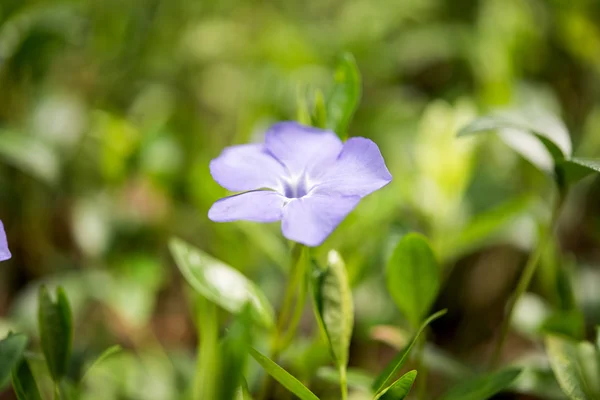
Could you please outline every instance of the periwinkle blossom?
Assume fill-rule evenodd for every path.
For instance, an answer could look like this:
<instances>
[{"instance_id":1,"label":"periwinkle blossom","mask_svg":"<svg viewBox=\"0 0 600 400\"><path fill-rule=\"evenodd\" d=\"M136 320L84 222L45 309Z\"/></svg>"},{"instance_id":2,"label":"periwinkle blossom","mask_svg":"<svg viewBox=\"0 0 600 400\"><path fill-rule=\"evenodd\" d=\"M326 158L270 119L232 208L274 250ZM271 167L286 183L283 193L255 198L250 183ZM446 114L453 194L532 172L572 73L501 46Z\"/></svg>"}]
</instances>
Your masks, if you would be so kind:
<instances>
[{"instance_id":1,"label":"periwinkle blossom","mask_svg":"<svg viewBox=\"0 0 600 400\"><path fill-rule=\"evenodd\" d=\"M311 247L320 245L356 206L362 198L388 184L392 178L377 145L371 140L360 137L351 138L343 143L334 132L304 126L294 122L282 122L274 125L266 133L264 143L239 145L226 148L210 165L211 175L219 184L230 191L242 193L221 199L214 203L208 214L211 220L217 222L227 222L242 220L268 223L282 220L282 235L291 240Z\"/></svg>"},{"instance_id":2,"label":"periwinkle blossom","mask_svg":"<svg viewBox=\"0 0 600 400\"><path fill-rule=\"evenodd\" d=\"M9 259L11 258L11 254L9 250L8 245L7 239L2 221L0 219L0 261L4 261Z\"/></svg>"}]
</instances>

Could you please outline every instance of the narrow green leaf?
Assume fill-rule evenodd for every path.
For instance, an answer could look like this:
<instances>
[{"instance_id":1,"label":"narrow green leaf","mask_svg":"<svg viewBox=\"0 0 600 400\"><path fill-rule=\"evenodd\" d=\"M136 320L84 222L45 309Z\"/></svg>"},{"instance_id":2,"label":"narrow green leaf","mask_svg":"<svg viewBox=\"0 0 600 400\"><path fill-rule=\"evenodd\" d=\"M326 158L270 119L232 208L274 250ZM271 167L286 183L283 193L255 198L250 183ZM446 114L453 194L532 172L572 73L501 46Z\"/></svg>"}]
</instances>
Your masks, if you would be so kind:
<instances>
[{"instance_id":1,"label":"narrow green leaf","mask_svg":"<svg viewBox=\"0 0 600 400\"><path fill-rule=\"evenodd\" d=\"M307 388L298 380L274 362L254 348L250 348L250 355L262 366L264 370L288 390L303 400L319 400L318 397Z\"/></svg>"},{"instance_id":2,"label":"narrow green leaf","mask_svg":"<svg viewBox=\"0 0 600 400\"><path fill-rule=\"evenodd\" d=\"M6 386L10 379L12 369L20 360L27 345L27 337L22 334L13 334L9 333L7 337L0 342L0 390Z\"/></svg>"},{"instance_id":3,"label":"narrow green leaf","mask_svg":"<svg viewBox=\"0 0 600 400\"><path fill-rule=\"evenodd\" d=\"M325 103L325 99L322 90L316 89L314 97L314 105L312 121L312 125L318 128L325 129L327 126L327 111Z\"/></svg>"},{"instance_id":4,"label":"narrow green leaf","mask_svg":"<svg viewBox=\"0 0 600 400\"><path fill-rule=\"evenodd\" d=\"M193 384L193 399L214 399L218 397L219 381L219 377L221 354L221 348L218 344L219 336L218 308L215 304L200 296L197 296L196 307L196 326L199 338L198 343L196 369Z\"/></svg>"},{"instance_id":5,"label":"narrow green leaf","mask_svg":"<svg viewBox=\"0 0 600 400\"><path fill-rule=\"evenodd\" d=\"M452 388L442 396L440 400L486 400L505 389L514 382L521 372L520 368L512 368L488 374L461 381L460 383Z\"/></svg>"},{"instance_id":6,"label":"narrow green leaf","mask_svg":"<svg viewBox=\"0 0 600 400\"><path fill-rule=\"evenodd\" d=\"M240 313L248 303L251 307L253 319L266 327L273 327L273 309L260 289L237 270L214 258L185 242L178 239L171 239L170 244L170 249L176 263L187 282L201 295L232 313Z\"/></svg>"},{"instance_id":7,"label":"narrow green leaf","mask_svg":"<svg viewBox=\"0 0 600 400\"><path fill-rule=\"evenodd\" d=\"M430 323L446 314L447 310L445 309L435 313L425 320L409 344L386 366L381 374L377 378L373 384L373 391L377 394L386 387L407 361L411 351L421 334Z\"/></svg>"},{"instance_id":8,"label":"narrow green leaf","mask_svg":"<svg viewBox=\"0 0 600 400\"><path fill-rule=\"evenodd\" d=\"M251 309L248 307L240 313L232 323L221 345L221 372L220 381L228 383L225 385L221 385L220 400L231 400L235 399L237 390L243 381L243 372L246 365L248 352L251 344Z\"/></svg>"},{"instance_id":9,"label":"narrow green leaf","mask_svg":"<svg viewBox=\"0 0 600 400\"><path fill-rule=\"evenodd\" d=\"M360 74L354 58L351 53L344 53L337 65L334 76L334 86L327 99L327 121L326 128L334 131L344 140L347 136L347 130L353 115L358 106L361 94L361 79Z\"/></svg>"},{"instance_id":10,"label":"narrow green leaf","mask_svg":"<svg viewBox=\"0 0 600 400\"><path fill-rule=\"evenodd\" d=\"M367 392L371 390L374 378L369 372L350 367L347 372L348 386L354 388ZM340 380L340 372L335 368L328 366L322 366L317 371L317 377L326 382L336 385L338 385Z\"/></svg>"},{"instance_id":11,"label":"narrow green leaf","mask_svg":"<svg viewBox=\"0 0 600 400\"><path fill-rule=\"evenodd\" d=\"M588 400L597 399L600 395L600 393L594 393L592 383L588 381L583 366L580 362L578 344L574 342L555 336L548 336L546 339L546 346L547 352L551 366L562 390L572 400Z\"/></svg>"},{"instance_id":12,"label":"narrow green leaf","mask_svg":"<svg viewBox=\"0 0 600 400\"><path fill-rule=\"evenodd\" d=\"M572 147L571 140L567 130L563 123L556 117L542 110L536 109L531 110L511 110L497 111L477 119L473 121L459 131L458 136L462 136L490 131L514 130L526 132L538 138L550 153L555 161L571 158ZM539 154L527 153L529 148L538 153L539 149L528 146L519 146L513 139L505 142L534 163L540 159ZM546 170L547 166L539 163L535 164L542 169Z\"/></svg>"},{"instance_id":13,"label":"narrow green leaf","mask_svg":"<svg viewBox=\"0 0 600 400\"><path fill-rule=\"evenodd\" d=\"M408 372L402 376L388 387L383 390L375 396L374 400L402 400L406 398L410 391L417 376L417 370L413 370Z\"/></svg>"},{"instance_id":14,"label":"narrow green leaf","mask_svg":"<svg viewBox=\"0 0 600 400\"><path fill-rule=\"evenodd\" d=\"M345 265L338 252L331 250L328 255L327 266L326 270L320 270L318 266L314 265L312 287L317 319L327 338L332 355L338 368L345 368L348 361L348 353L352 332L354 318L352 296Z\"/></svg>"},{"instance_id":15,"label":"narrow green leaf","mask_svg":"<svg viewBox=\"0 0 600 400\"><path fill-rule=\"evenodd\" d=\"M242 376L241 384L239 388L238 389L236 400L253 400L249 390L248 385L245 379Z\"/></svg>"},{"instance_id":16,"label":"narrow green leaf","mask_svg":"<svg viewBox=\"0 0 600 400\"><path fill-rule=\"evenodd\" d=\"M413 327L417 327L428 312L436 297L440 286L440 269L427 239L419 234L411 233L404 236L397 245L387 266L386 277L388 290L399 309L407 318Z\"/></svg>"},{"instance_id":17,"label":"narrow green leaf","mask_svg":"<svg viewBox=\"0 0 600 400\"><path fill-rule=\"evenodd\" d=\"M39 301L38 318L40 333L41 344L48 368L54 381L58 382L66 375L70 361L73 331L71 310L68 299L63 289L59 287L56 292L56 303L51 299L47 289L41 286L39 294Z\"/></svg>"},{"instance_id":18,"label":"narrow green leaf","mask_svg":"<svg viewBox=\"0 0 600 400\"><path fill-rule=\"evenodd\" d=\"M600 159L580 158L575 157L568 160L563 161L559 166L563 171L566 182L570 184L576 183L582 179L593 173L600 173Z\"/></svg>"},{"instance_id":19,"label":"narrow green leaf","mask_svg":"<svg viewBox=\"0 0 600 400\"><path fill-rule=\"evenodd\" d=\"M12 374L12 382L13 388L18 400L42 400L39 390L28 363L25 359L23 358L16 368L13 369Z\"/></svg>"},{"instance_id":20,"label":"narrow green leaf","mask_svg":"<svg viewBox=\"0 0 600 400\"><path fill-rule=\"evenodd\" d=\"M88 367L81 380L82 382L86 378L93 369L99 365L104 361L114 355L122 351L122 347L119 345L115 345L108 348L100 354L92 364Z\"/></svg>"}]
</instances>

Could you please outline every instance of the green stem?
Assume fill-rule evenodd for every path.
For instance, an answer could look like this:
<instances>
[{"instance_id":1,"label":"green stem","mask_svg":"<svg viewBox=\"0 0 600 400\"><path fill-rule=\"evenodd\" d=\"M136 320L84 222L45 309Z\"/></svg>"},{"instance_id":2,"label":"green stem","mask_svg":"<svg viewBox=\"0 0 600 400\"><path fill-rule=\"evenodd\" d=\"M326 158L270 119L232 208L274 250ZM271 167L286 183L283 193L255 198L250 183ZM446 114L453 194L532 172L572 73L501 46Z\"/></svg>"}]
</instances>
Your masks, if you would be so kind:
<instances>
[{"instance_id":1,"label":"green stem","mask_svg":"<svg viewBox=\"0 0 600 400\"><path fill-rule=\"evenodd\" d=\"M423 332L419 339L419 348L417 364L418 375L418 379L417 383L418 385L418 389L417 396L418 400L423 400L426 398L427 390L427 372L428 374L427 366L424 361L424 356L426 341L426 332Z\"/></svg>"},{"instance_id":2,"label":"green stem","mask_svg":"<svg viewBox=\"0 0 600 400\"><path fill-rule=\"evenodd\" d=\"M506 315L502 323L499 339L495 347L493 355L491 359L491 367L496 368L500 361L503 347L506 341L511 323L513 313L516 305L521 297L526 291L530 284L546 246L553 234L566 194L565 192L559 191L558 198L554 206L550 220L547 229L542 230L537 246L534 251L530 256L524 268L513 295L508 304Z\"/></svg>"},{"instance_id":3,"label":"green stem","mask_svg":"<svg viewBox=\"0 0 600 400\"><path fill-rule=\"evenodd\" d=\"M346 366L342 366L339 371L340 375L340 379L341 397L342 400L346 400L348 399L348 395L347 374L347 370Z\"/></svg>"},{"instance_id":4,"label":"green stem","mask_svg":"<svg viewBox=\"0 0 600 400\"><path fill-rule=\"evenodd\" d=\"M302 261L302 255L305 250L305 246L299 244L295 244L292 250L292 254L291 267L289 277L284 294L284 300L280 311L271 343L269 355L270 359L276 362L281 352L290 344L298 326L305 300L306 290L304 283L305 268L304 267L306 263ZM271 389L272 380L266 373L258 399L265 399L268 395ZM286 326L288 326L287 331L283 332Z\"/></svg>"}]
</instances>

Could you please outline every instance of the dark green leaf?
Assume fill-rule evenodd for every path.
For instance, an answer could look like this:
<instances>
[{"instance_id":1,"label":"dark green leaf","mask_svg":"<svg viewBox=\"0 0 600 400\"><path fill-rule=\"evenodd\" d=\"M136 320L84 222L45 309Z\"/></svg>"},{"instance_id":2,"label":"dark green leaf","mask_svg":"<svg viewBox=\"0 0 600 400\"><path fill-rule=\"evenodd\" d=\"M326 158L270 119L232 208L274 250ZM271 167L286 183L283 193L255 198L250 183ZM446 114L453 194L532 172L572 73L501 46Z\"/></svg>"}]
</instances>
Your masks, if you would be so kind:
<instances>
[{"instance_id":1,"label":"dark green leaf","mask_svg":"<svg viewBox=\"0 0 600 400\"><path fill-rule=\"evenodd\" d=\"M442 396L440 400L486 400L505 389L514 382L521 372L521 369L515 368L511 368L465 380L453 387Z\"/></svg>"},{"instance_id":2,"label":"dark green leaf","mask_svg":"<svg viewBox=\"0 0 600 400\"><path fill-rule=\"evenodd\" d=\"M318 397L307 388L298 380L270 359L253 348L250 348L250 354L263 368L266 372L292 393L294 394L303 400L319 400Z\"/></svg>"},{"instance_id":3,"label":"dark green leaf","mask_svg":"<svg viewBox=\"0 0 600 400\"><path fill-rule=\"evenodd\" d=\"M585 319L583 313L576 309L573 310L557 311L552 314L544 320L541 326L541 331L547 334L558 334L567 336L573 339L583 339L585 328Z\"/></svg>"},{"instance_id":4,"label":"dark green leaf","mask_svg":"<svg viewBox=\"0 0 600 400\"><path fill-rule=\"evenodd\" d=\"M187 282L201 295L232 313L240 313L248 303L251 308L253 318L267 328L273 326L273 309L260 289L237 270L212 257L198 249L178 239L172 239L170 243L170 249L176 263Z\"/></svg>"},{"instance_id":5,"label":"dark green leaf","mask_svg":"<svg viewBox=\"0 0 600 400\"><path fill-rule=\"evenodd\" d=\"M444 309L435 313L425 320L409 344L385 367L383 372L379 375L373 384L373 391L377 394L386 387L407 361L411 351L421 334L428 325L435 320L446 314L447 310Z\"/></svg>"},{"instance_id":6,"label":"dark green leaf","mask_svg":"<svg viewBox=\"0 0 600 400\"><path fill-rule=\"evenodd\" d=\"M28 363L25 359L22 359L18 366L12 371L12 380L13 388L18 400L42 400L36 383Z\"/></svg>"},{"instance_id":7,"label":"dark green leaf","mask_svg":"<svg viewBox=\"0 0 600 400\"><path fill-rule=\"evenodd\" d=\"M322 270L314 264L312 288L313 296L317 319L326 336L334 359L338 368L345 368L348 361L348 351L352 334L354 317L351 290L348 280L345 265L338 252L331 250L328 255L327 268Z\"/></svg>"},{"instance_id":8,"label":"dark green leaf","mask_svg":"<svg viewBox=\"0 0 600 400\"><path fill-rule=\"evenodd\" d=\"M546 346L547 352L551 366L562 390L572 400L591 400L600 398L600 391L598 387L598 380L597 376L590 378L586 372L587 363L590 361L586 354L586 349L576 342L561 338L557 336L548 336L546 339ZM591 361L597 364L597 359ZM584 360L581 356L586 356ZM596 372L598 372L596 364Z\"/></svg>"},{"instance_id":9,"label":"dark green leaf","mask_svg":"<svg viewBox=\"0 0 600 400\"><path fill-rule=\"evenodd\" d=\"M419 234L412 233L404 236L397 245L387 266L386 276L388 290L400 310L407 318L413 327L419 326L423 318L428 312L438 293L440 282L441 271L429 244L426 238Z\"/></svg>"},{"instance_id":10,"label":"dark green leaf","mask_svg":"<svg viewBox=\"0 0 600 400\"><path fill-rule=\"evenodd\" d=\"M410 391L417 376L417 370L413 370L408 372L401 377L393 383L387 388L381 391L373 400L402 400L406 398Z\"/></svg>"},{"instance_id":11,"label":"dark green leaf","mask_svg":"<svg viewBox=\"0 0 600 400\"><path fill-rule=\"evenodd\" d=\"M532 110L517 110L497 111L475 120L459 131L458 136L462 136L489 131L507 132L511 136L511 140L505 140L507 144L523 155L542 170L548 170L548 165L545 166L544 157L540 157L539 149L529 143L519 144L523 142L515 140L512 133L519 132L525 132L536 136L545 147L555 161L570 158L572 149L570 137L564 124L556 117L544 111L537 109ZM520 134L523 139L528 136Z\"/></svg>"},{"instance_id":12,"label":"dark green leaf","mask_svg":"<svg viewBox=\"0 0 600 400\"><path fill-rule=\"evenodd\" d=\"M10 334L0 342L0 390L6 386L10 379L12 369L20 360L27 345L27 336L20 334Z\"/></svg>"},{"instance_id":13,"label":"dark green leaf","mask_svg":"<svg viewBox=\"0 0 600 400\"><path fill-rule=\"evenodd\" d=\"M347 130L353 115L358 105L361 94L361 80L359 71L354 58L351 54L345 53L341 58L336 68L334 78L335 83L333 88L327 99L327 121L326 128L334 131L344 140L347 136Z\"/></svg>"},{"instance_id":14,"label":"dark green leaf","mask_svg":"<svg viewBox=\"0 0 600 400\"><path fill-rule=\"evenodd\" d=\"M574 157L559 164L559 166L563 171L566 182L570 184L573 184L593 173L600 173L600 159L582 158Z\"/></svg>"},{"instance_id":15,"label":"dark green leaf","mask_svg":"<svg viewBox=\"0 0 600 400\"><path fill-rule=\"evenodd\" d=\"M66 375L70 361L73 331L71 309L66 295L63 289L59 287L56 293L56 302L52 301L46 287L41 287L39 294L39 300L38 319L40 331L41 346L50 372L54 381L58 382Z\"/></svg>"}]
</instances>

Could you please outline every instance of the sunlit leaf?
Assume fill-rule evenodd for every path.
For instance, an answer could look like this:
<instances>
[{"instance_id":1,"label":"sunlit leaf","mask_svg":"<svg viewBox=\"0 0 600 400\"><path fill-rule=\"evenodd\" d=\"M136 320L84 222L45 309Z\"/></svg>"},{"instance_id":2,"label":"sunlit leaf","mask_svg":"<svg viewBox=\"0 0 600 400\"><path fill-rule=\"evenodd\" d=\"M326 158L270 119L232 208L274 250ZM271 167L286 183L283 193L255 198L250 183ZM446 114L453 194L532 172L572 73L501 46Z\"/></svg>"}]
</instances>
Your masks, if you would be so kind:
<instances>
[{"instance_id":1,"label":"sunlit leaf","mask_svg":"<svg viewBox=\"0 0 600 400\"><path fill-rule=\"evenodd\" d=\"M307 388L298 380L270 359L253 348L250 348L250 354L263 368L266 372L292 393L294 394L303 400L319 400L318 397Z\"/></svg>"},{"instance_id":2,"label":"sunlit leaf","mask_svg":"<svg viewBox=\"0 0 600 400\"><path fill-rule=\"evenodd\" d=\"M0 342L0 390L6 386L10 379L12 369L20 360L27 345L27 336L20 334L10 334Z\"/></svg>"},{"instance_id":3,"label":"sunlit leaf","mask_svg":"<svg viewBox=\"0 0 600 400\"><path fill-rule=\"evenodd\" d=\"M33 136L9 131L0 130L0 161L7 162L25 173L48 184L55 184L59 178L60 170L59 160L57 154L49 147L38 138Z\"/></svg>"},{"instance_id":4,"label":"sunlit leaf","mask_svg":"<svg viewBox=\"0 0 600 400\"><path fill-rule=\"evenodd\" d=\"M418 326L431 307L438 293L440 282L441 271L434 254L426 238L419 234L411 233L404 236L397 245L388 263L386 272L387 288L399 309L407 318L414 328Z\"/></svg>"},{"instance_id":5,"label":"sunlit leaf","mask_svg":"<svg viewBox=\"0 0 600 400\"><path fill-rule=\"evenodd\" d=\"M329 251L326 269L322 270L317 266L313 269L313 280L312 285L313 297L317 318L326 335L332 354L338 368L345 369L348 361L348 353L353 327L354 315L351 291L344 262L336 251Z\"/></svg>"},{"instance_id":6,"label":"sunlit leaf","mask_svg":"<svg viewBox=\"0 0 600 400\"><path fill-rule=\"evenodd\" d=\"M34 378L28 363L25 359L22 359L18 366L12 370L12 386L18 400L42 400L37 384Z\"/></svg>"},{"instance_id":7,"label":"sunlit leaf","mask_svg":"<svg viewBox=\"0 0 600 400\"><path fill-rule=\"evenodd\" d=\"M264 326L269 327L273 326L273 309L260 289L237 270L214 258L194 247L178 239L172 239L170 243L170 249L176 263L187 282L201 295L232 313L238 313L242 311L246 304L250 305L253 318Z\"/></svg>"},{"instance_id":8,"label":"sunlit leaf","mask_svg":"<svg viewBox=\"0 0 600 400\"><path fill-rule=\"evenodd\" d=\"M460 130L458 134L460 136L490 131L501 131L508 128L513 134L509 134L510 139L505 142L543 170L547 170L548 166L544 163L544 158L539 156L539 147L522 145L514 134L515 130L525 132L536 136L550 153L555 161L571 158L572 148L571 140L568 131L562 122L553 115L539 109L526 110L513 110L497 111L485 116L478 118Z\"/></svg>"},{"instance_id":9,"label":"sunlit leaf","mask_svg":"<svg viewBox=\"0 0 600 400\"><path fill-rule=\"evenodd\" d=\"M56 292L56 303L52 300L46 287L41 287L39 294L39 301L38 318L41 344L48 368L54 381L58 382L66 375L70 361L72 342L73 328L71 310L68 299L63 289L59 287Z\"/></svg>"},{"instance_id":10,"label":"sunlit leaf","mask_svg":"<svg viewBox=\"0 0 600 400\"><path fill-rule=\"evenodd\" d=\"M460 383L453 387L442 396L440 400L486 400L505 389L514 382L521 372L521 369L515 368L511 368L461 381Z\"/></svg>"},{"instance_id":11,"label":"sunlit leaf","mask_svg":"<svg viewBox=\"0 0 600 400\"><path fill-rule=\"evenodd\" d=\"M600 173L600 159L582 158L575 157L568 160L563 161L560 166L564 172L564 175L567 182L571 184L575 183L591 174L596 173Z\"/></svg>"},{"instance_id":12,"label":"sunlit leaf","mask_svg":"<svg viewBox=\"0 0 600 400\"><path fill-rule=\"evenodd\" d=\"M417 370L413 370L408 372L402 376L388 387L380 392L373 400L402 400L406 398L410 391L417 376Z\"/></svg>"},{"instance_id":13,"label":"sunlit leaf","mask_svg":"<svg viewBox=\"0 0 600 400\"><path fill-rule=\"evenodd\" d=\"M572 400L590 400L600 398L600 393L597 388L598 382L597 376L592 378L592 381L589 380L582 364L579 344L575 342L555 336L548 336L546 339L546 347L551 366L562 390Z\"/></svg>"},{"instance_id":14,"label":"sunlit leaf","mask_svg":"<svg viewBox=\"0 0 600 400\"><path fill-rule=\"evenodd\" d=\"M327 99L326 107L327 111L327 121L326 128L334 131L343 139L347 137L347 130L353 115L358 105L361 94L361 79L359 71L354 58L351 54L345 53L341 58L336 68L334 76L334 86Z\"/></svg>"},{"instance_id":15,"label":"sunlit leaf","mask_svg":"<svg viewBox=\"0 0 600 400\"><path fill-rule=\"evenodd\" d=\"M377 394L386 387L408 360L411 351L421 334L430 323L446 314L447 310L444 309L435 313L425 320L408 345L386 366L381 374L377 378L373 384L373 391Z\"/></svg>"}]
</instances>

